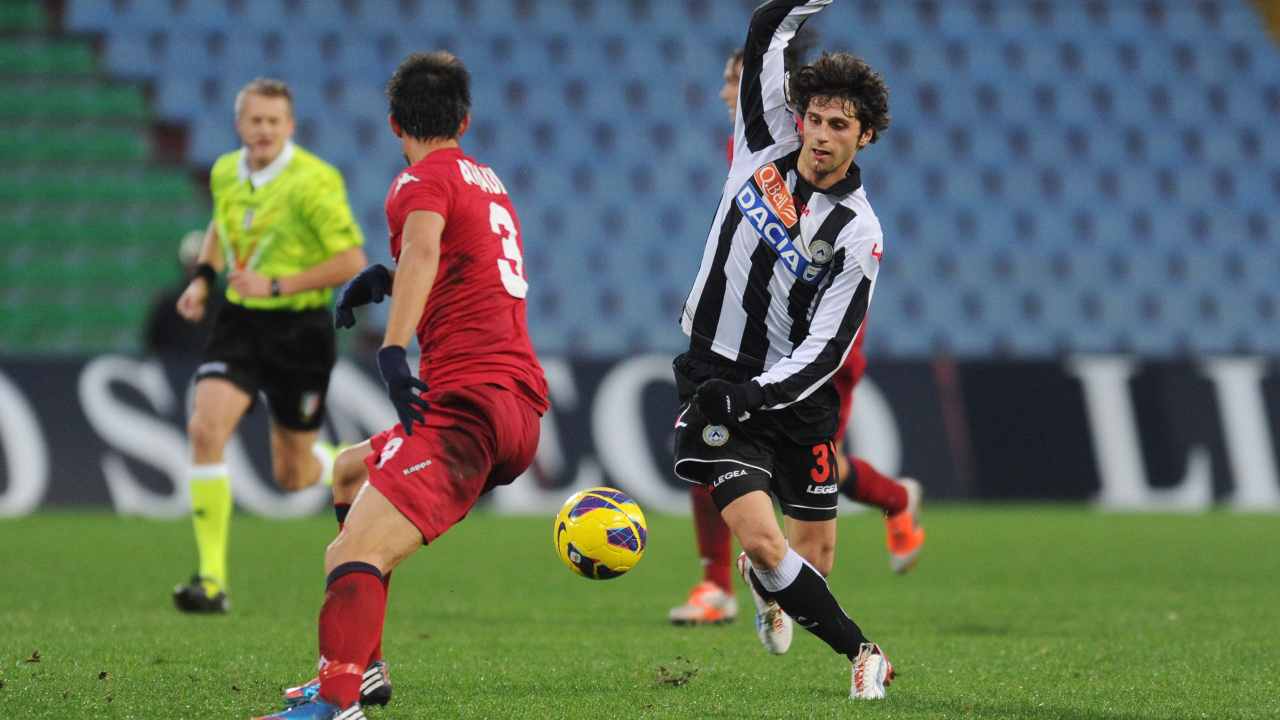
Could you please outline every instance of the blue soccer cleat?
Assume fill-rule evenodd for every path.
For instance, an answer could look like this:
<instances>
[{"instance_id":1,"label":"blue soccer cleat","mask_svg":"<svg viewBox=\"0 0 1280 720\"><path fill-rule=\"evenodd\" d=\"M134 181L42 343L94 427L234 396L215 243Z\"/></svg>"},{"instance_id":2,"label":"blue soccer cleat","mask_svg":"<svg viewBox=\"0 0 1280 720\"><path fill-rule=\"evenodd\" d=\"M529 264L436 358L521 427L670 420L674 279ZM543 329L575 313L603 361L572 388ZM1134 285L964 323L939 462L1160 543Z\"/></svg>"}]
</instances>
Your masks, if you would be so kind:
<instances>
[{"instance_id":1,"label":"blue soccer cleat","mask_svg":"<svg viewBox=\"0 0 1280 720\"><path fill-rule=\"evenodd\" d=\"M294 706L274 714L257 717L252 720L367 720L358 702L344 709L326 701L316 696L311 700Z\"/></svg>"},{"instance_id":2,"label":"blue soccer cleat","mask_svg":"<svg viewBox=\"0 0 1280 720\"><path fill-rule=\"evenodd\" d=\"M360 700L362 706L376 705L385 706L390 700L392 691L387 663L383 660L377 660L369 665L363 673ZM284 701L287 708L310 701L318 696L321 681L317 677L300 686L288 688L284 691Z\"/></svg>"}]
</instances>

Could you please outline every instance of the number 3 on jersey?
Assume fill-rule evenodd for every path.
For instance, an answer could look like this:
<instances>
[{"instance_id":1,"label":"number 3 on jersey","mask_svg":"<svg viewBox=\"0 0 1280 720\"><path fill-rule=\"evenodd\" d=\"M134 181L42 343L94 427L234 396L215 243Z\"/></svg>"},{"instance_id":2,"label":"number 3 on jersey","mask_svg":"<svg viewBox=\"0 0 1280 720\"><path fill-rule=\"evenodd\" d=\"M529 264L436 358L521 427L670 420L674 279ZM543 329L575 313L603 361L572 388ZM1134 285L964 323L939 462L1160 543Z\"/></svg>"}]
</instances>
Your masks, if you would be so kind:
<instances>
[{"instance_id":1,"label":"number 3 on jersey","mask_svg":"<svg viewBox=\"0 0 1280 720\"><path fill-rule=\"evenodd\" d=\"M503 256L497 260L498 267L502 283L507 292L514 297L523 299L527 296L528 284L523 275L523 261L517 237L518 233L514 219L506 208L495 202L490 203L490 222L492 231L502 240Z\"/></svg>"}]
</instances>

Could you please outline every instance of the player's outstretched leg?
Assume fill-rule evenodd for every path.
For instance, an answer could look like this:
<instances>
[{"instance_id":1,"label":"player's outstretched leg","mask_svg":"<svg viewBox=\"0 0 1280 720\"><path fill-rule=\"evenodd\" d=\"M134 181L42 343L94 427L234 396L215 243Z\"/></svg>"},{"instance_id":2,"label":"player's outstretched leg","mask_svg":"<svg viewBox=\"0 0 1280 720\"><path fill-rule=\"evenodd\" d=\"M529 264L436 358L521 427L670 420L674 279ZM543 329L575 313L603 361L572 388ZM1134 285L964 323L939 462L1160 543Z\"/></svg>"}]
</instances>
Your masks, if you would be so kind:
<instances>
[{"instance_id":1,"label":"player's outstretched leg","mask_svg":"<svg viewBox=\"0 0 1280 720\"><path fill-rule=\"evenodd\" d=\"M326 555L326 568L329 572L325 600L319 618L319 650L324 662L319 674L319 689L311 699L267 718L319 720L356 720L363 717L360 699L368 667L383 624L386 604L386 590L381 576L421 546L422 534L375 487L365 485L353 504L342 533L330 545Z\"/></svg>"},{"instance_id":2,"label":"player's outstretched leg","mask_svg":"<svg viewBox=\"0 0 1280 720\"><path fill-rule=\"evenodd\" d=\"M886 528L886 544L891 569L898 574L908 572L915 564L925 542L925 530L916 522L924 490L919 482L910 478L893 479L886 476L865 460L850 455L842 457L841 478L841 493L853 501L878 508L884 513Z\"/></svg>"},{"instance_id":3,"label":"player's outstretched leg","mask_svg":"<svg viewBox=\"0 0 1280 720\"><path fill-rule=\"evenodd\" d=\"M342 532L353 501L369 475L363 459L370 453L370 442L365 442L343 449L332 464L332 481L334 508L339 533ZM391 699L392 691L389 669L381 650L381 634L371 655L373 659L365 669L362 679L360 702L362 706L386 706ZM319 692L320 681L318 675L305 683L284 690L284 703L287 708L313 700ZM391 574L390 570L382 574L384 588L388 588Z\"/></svg>"},{"instance_id":4,"label":"player's outstretched leg","mask_svg":"<svg viewBox=\"0 0 1280 720\"><path fill-rule=\"evenodd\" d=\"M669 610L669 620L677 625L717 624L731 622L736 619L738 608L731 581L731 563L732 539L729 529L722 519L707 487L695 484L690 490L693 520L704 577L691 591L685 603Z\"/></svg>"},{"instance_id":5,"label":"player's outstretched leg","mask_svg":"<svg viewBox=\"0 0 1280 720\"><path fill-rule=\"evenodd\" d=\"M772 500L763 491L751 491L732 501L724 508L723 515L752 563L746 574L752 585L760 588L762 596L774 598L782 609L804 628L824 641L835 651L847 657L853 665L853 672L857 673L861 664L860 678L866 684L864 689L852 688L850 697L883 697L883 688L892 678L892 669L885 660L881 675L879 661L870 657L883 658L883 653L867 639L857 624L845 614L820 573L789 546L774 518Z\"/></svg>"}]
</instances>

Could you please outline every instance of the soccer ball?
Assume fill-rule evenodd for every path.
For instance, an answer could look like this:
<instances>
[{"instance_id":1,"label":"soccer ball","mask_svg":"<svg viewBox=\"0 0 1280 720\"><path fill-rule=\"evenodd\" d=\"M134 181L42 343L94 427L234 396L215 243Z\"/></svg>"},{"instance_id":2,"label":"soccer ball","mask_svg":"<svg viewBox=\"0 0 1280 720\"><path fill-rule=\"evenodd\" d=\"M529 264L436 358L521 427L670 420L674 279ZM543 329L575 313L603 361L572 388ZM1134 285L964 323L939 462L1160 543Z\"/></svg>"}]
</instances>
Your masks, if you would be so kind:
<instances>
[{"instance_id":1,"label":"soccer ball","mask_svg":"<svg viewBox=\"0 0 1280 720\"><path fill-rule=\"evenodd\" d=\"M635 501L621 491L606 487L595 487L573 494L564 504L554 520L553 537L556 550L562 561L577 574L592 579L611 579L626 573L640 561L647 545L647 527L643 513Z\"/></svg>"}]
</instances>

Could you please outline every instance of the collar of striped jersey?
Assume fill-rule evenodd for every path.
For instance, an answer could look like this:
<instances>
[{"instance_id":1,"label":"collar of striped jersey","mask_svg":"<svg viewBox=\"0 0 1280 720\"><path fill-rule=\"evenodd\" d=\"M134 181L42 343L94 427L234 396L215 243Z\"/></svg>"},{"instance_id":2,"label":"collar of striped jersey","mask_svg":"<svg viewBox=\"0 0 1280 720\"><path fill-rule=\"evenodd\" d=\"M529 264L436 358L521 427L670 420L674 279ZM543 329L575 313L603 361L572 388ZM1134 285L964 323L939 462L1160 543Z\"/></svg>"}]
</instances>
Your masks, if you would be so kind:
<instances>
[{"instance_id":1,"label":"collar of striped jersey","mask_svg":"<svg viewBox=\"0 0 1280 720\"><path fill-rule=\"evenodd\" d=\"M248 165L248 148L242 148L238 166L238 177L241 182L248 180L255 190L275 179L287 166L294 156L295 147L291 140L287 140L278 156L265 167L260 170L251 172Z\"/></svg>"},{"instance_id":2,"label":"collar of striped jersey","mask_svg":"<svg viewBox=\"0 0 1280 720\"><path fill-rule=\"evenodd\" d=\"M834 185L824 190L813 185L797 172L797 187L795 193L799 196L802 187L806 188L811 192L816 192L828 195L844 195L856 191L861 185L860 169L856 163L851 163L846 176Z\"/></svg>"}]
</instances>

